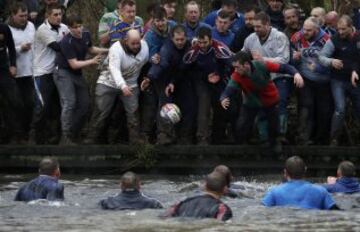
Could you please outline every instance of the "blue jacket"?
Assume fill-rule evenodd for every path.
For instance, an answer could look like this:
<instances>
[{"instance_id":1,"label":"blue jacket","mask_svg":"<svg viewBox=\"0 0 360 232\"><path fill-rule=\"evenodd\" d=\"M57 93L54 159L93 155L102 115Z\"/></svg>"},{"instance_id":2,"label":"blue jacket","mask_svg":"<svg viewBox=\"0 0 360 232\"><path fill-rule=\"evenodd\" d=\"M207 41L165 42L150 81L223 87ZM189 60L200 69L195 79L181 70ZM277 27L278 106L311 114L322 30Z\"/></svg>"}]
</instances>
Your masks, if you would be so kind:
<instances>
[{"instance_id":1,"label":"blue jacket","mask_svg":"<svg viewBox=\"0 0 360 232\"><path fill-rule=\"evenodd\" d=\"M202 51L198 45L194 45L185 55L183 59L185 64L189 65L193 65L200 74L201 72L201 78L205 78L205 82L207 82L207 76L212 73L217 73L221 77L223 81L215 85L220 87L225 88L226 83L231 73L232 68L231 63L231 58L233 54L227 46L220 42L213 39L211 44L209 50L205 52Z\"/></svg>"},{"instance_id":2,"label":"blue jacket","mask_svg":"<svg viewBox=\"0 0 360 232\"><path fill-rule=\"evenodd\" d=\"M148 45L149 49L149 58L150 58L157 53L159 53L161 48L166 40L170 37L169 33L172 27L176 25L177 24L173 21L168 21L167 26L168 24L167 31L163 33L162 33L157 30L153 25L150 30L146 33L144 38Z\"/></svg>"},{"instance_id":3,"label":"blue jacket","mask_svg":"<svg viewBox=\"0 0 360 232\"><path fill-rule=\"evenodd\" d=\"M148 77L152 80L163 79L168 83L173 82L177 82L185 76L183 72L187 70L183 61L183 57L185 53L190 47L190 42L187 42L184 48L180 50L176 48L176 47L172 41L173 40L167 39L161 49L159 54L161 58L159 64L152 64L152 65L148 73Z\"/></svg>"},{"instance_id":4,"label":"blue jacket","mask_svg":"<svg viewBox=\"0 0 360 232\"><path fill-rule=\"evenodd\" d=\"M191 27L187 22L184 22L183 25L184 26L186 30L186 34L188 39L189 40L191 41L195 36L196 38L199 28L203 27L207 27L211 29L211 25L210 27L208 24L201 22L198 23L195 27Z\"/></svg>"},{"instance_id":5,"label":"blue jacket","mask_svg":"<svg viewBox=\"0 0 360 232\"><path fill-rule=\"evenodd\" d=\"M328 184L324 185L328 192L333 193L345 193L350 194L360 192L360 187L359 182L357 178L343 177L338 179L337 179L336 183L331 185Z\"/></svg>"},{"instance_id":6,"label":"blue jacket","mask_svg":"<svg viewBox=\"0 0 360 232\"><path fill-rule=\"evenodd\" d=\"M322 49L330 38L330 37L325 31L321 29L319 33L315 39L310 43L305 40L303 30L300 31L294 34L291 39L291 43L292 47L296 50L301 52L301 61L299 62L294 61L297 68L302 76L307 79L316 82L329 82L330 78L330 69L320 64L318 60L319 54Z\"/></svg>"},{"instance_id":7,"label":"blue jacket","mask_svg":"<svg viewBox=\"0 0 360 232\"><path fill-rule=\"evenodd\" d=\"M235 33L240 30L245 24L244 16L241 13L237 12L236 17L236 18L231 25L230 29L233 33L237 34ZM218 14L221 10L222 9L214 11L213 11L208 14L205 18L203 22L213 27L215 26L215 22Z\"/></svg>"},{"instance_id":8,"label":"blue jacket","mask_svg":"<svg viewBox=\"0 0 360 232\"><path fill-rule=\"evenodd\" d=\"M40 175L40 176L34 179L20 188L17 193L14 200L17 201L26 201L26 202L39 199L56 200L64 200L64 185L60 183L59 184L57 179L50 176L42 175Z\"/></svg>"},{"instance_id":9,"label":"blue jacket","mask_svg":"<svg viewBox=\"0 0 360 232\"><path fill-rule=\"evenodd\" d=\"M224 34L220 34L216 27L213 27L212 30L212 38L221 42L225 44L226 46L231 47L235 37L235 34L231 31L230 30L226 33Z\"/></svg>"},{"instance_id":10,"label":"blue jacket","mask_svg":"<svg viewBox=\"0 0 360 232\"><path fill-rule=\"evenodd\" d=\"M121 193L114 197L110 197L106 199L100 201L100 204L103 209L112 210L130 210L153 209L158 209L163 208L162 204L158 201L154 199L147 197L137 190L131 190L129 191L122 191Z\"/></svg>"}]
</instances>

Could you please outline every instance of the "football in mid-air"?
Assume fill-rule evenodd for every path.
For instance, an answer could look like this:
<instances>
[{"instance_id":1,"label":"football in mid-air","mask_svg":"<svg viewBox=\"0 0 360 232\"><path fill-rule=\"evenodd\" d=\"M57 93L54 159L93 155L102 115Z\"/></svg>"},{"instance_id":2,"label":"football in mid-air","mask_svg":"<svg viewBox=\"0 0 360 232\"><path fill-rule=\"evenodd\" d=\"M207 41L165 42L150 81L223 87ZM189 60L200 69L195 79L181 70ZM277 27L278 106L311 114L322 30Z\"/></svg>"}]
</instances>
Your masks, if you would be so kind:
<instances>
[{"instance_id":1,"label":"football in mid-air","mask_svg":"<svg viewBox=\"0 0 360 232\"><path fill-rule=\"evenodd\" d=\"M168 103L163 106L162 107L160 112L160 116L166 120L174 124L178 123L181 119L181 113L179 108L176 104L170 103Z\"/></svg>"}]
</instances>

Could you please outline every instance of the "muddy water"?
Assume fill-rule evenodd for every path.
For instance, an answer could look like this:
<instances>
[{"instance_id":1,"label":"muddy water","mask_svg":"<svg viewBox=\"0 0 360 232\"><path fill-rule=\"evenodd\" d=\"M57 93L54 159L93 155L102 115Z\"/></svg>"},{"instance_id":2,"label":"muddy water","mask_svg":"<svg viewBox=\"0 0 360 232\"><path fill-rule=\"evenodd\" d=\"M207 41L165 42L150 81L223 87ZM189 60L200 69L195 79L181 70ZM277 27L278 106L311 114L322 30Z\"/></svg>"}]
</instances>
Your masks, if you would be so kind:
<instances>
[{"instance_id":1,"label":"muddy water","mask_svg":"<svg viewBox=\"0 0 360 232\"><path fill-rule=\"evenodd\" d=\"M52 203L41 201L29 203L16 202L12 201L18 187L34 176L0 176L0 231L137 231L152 231L156 232L167 231L197 231L340 231L360 231L360 195L347 196L339 195L334 196L337 202L346 211L331 211L303 210L287 208L276 208L268 209L260 205L261 198L269 186L279 183L280 177L256 177L238 181L241 198L236 199L224 198L225 202L232 208L234 216L231 223L223 223L212 220L161 219L157 216L165 211L163 210L125 211L121 212L105 211L101 210L96 203L102 199L118 193L118 177L111 176L91 179L80 177L64 177L62 181L65 185L65 201ZM161 201L167 208L179 199L193 195L201 178L197 176L165 177L152 176L143 180L142 189L144 193Z\"/></svg>"}]
</instances>

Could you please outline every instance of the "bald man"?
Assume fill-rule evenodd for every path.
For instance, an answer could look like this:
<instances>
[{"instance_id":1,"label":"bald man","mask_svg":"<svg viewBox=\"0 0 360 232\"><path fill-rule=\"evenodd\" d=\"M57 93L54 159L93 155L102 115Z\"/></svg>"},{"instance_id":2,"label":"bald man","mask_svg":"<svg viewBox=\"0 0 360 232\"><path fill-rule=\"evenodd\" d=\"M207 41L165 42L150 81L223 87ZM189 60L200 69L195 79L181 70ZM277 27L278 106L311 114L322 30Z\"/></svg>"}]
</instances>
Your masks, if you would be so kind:
<instances>
[{"instance_id":1,"label":"bald man","mask_svg":"<svg viewBox=\"0 0 360 232\"><path fill-rule=\"evenodd\" d=\"M131 28L127 33L124 39L113 44L110 49L109 54L109 67L102 70L102 71L98 80L95 92L95 112L93 116L93 124L88 138L85 142L89 144L94 143L106 143L105 135L108 125L110 116L116 103L116 99L120 98L124 105L126 113L128 132L129 130L129 141L131 144L144 142L140 135L140 130L138 108L139 93L138 80L142 67L147 63L149 55L149 50L145 41L141 40L141 34L136 30Z\"/></svg>"},{"instance_id":2,"label":"bald man","mask_svg":"<svg viewBox=\"0 0 360 232\"><path fill-rule=\"evenodd\" d=\"M311 12L311 16L317 18L315 19L319 20L320 26L324 26L325 22L325 18L326 12L324 8L320 7L317 7L313 8Z\"/></svg>"},{"instance_id":3,"label":"bald man","mask_svg":"<svg viewBox=\"0 0 360 232\"><path fill-rule=\"evenodd\" d=\"M325 16L325 31L331 36L333 36L337 31L337 23L339 19L338 13L335 11L329 11Z\"/></svg>"},{"instance_id":4,"label":"bald man","mask_svg":"<svg viewBox=\"0 0 360 232\"><path fill-rule=\"evenodd\" d=\"M323 145L328 144L333 101L332 98L330 84L330 76L329 69L319 64L318 59L318 54L330 37L320 26L318 21L315 17L311 17L304 21L303 29L294 34L291 39L292 47L295 48L294 57L293 57L299 71L304 78L305 83L304 88L299 90L299 110L300 108L298 129L299 135L296 142L300 145L309 145L314 142ZM311 135L316 135L311 139Z\"/></svg>"}]
</instances>

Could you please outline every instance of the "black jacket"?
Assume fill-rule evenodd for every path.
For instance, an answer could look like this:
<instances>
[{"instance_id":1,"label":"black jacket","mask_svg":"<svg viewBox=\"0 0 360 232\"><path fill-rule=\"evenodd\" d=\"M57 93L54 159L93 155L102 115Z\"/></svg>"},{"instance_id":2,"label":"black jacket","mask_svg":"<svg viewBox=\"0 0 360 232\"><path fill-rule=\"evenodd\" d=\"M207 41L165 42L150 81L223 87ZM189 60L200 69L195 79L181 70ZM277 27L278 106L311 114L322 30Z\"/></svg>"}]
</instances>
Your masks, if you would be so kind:
<instances>
[{"instance_id":1,"label":"black jacket","mask_svg":"<svg viewBox=\"0 0 360 232\"><path fill-rule=\"evenodd\" d=\"M100 201L100 204L103 209L114 210L130 210L151 209L158 209L163 208L162 204L158 201L154 199L147 197L137 190L132 190L130 191L122 191L121 193L114 197L110 197L106 199Z\"/></svg>"}]
</instances>

